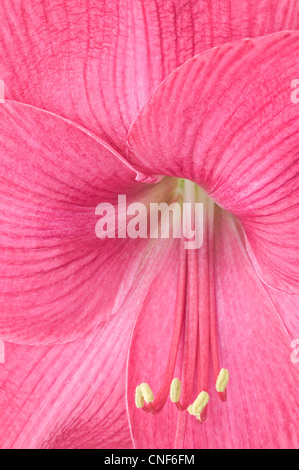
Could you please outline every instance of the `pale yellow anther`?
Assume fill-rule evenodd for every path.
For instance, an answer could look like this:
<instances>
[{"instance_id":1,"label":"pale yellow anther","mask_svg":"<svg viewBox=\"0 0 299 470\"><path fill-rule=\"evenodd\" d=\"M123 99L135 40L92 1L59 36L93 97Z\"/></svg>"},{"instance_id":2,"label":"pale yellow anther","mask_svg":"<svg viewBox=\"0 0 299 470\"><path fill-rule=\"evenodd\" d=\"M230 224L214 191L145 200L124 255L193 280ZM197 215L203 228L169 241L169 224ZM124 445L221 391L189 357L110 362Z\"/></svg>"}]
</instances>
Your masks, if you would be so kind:
<instances>
[{"instance_id":1,"label":"pale yellow anther","mask_svg":"<svg viewBox=\"0 0 299 470\"><path fill-rule=\"evenodd\" d=\"M137 385L135 393L135 404L137 408L142 408L144 405L144 399L139 385L138 387Z\"/></svg>"},{"instance_id":2,"label":"pale yellow anther","mask_svg":"<svg viewBox=\"0 0 299 470\"><path fill-rule=\"evenodd\" d=\"M193 410L193 404L192 404L187 408L187 412L188 411L190 415L196 416L196 415Z\"/></svg>"},{"instance_id":3,"label":"pale yellow anther","mask_svg":"<svg viewBox=\"0 0 299 470\"><path fill-rule=\"evenodd\" d=\"M177 403L179 400L181 392L181 383L179 379L177 378L176 378L172 380L170 390L170 398L173 403Z\"/></svg>"},{"instance_id":4,"label":"pale yellow anther","mask_svg":"<svg viewBox=\"0 0 299 470\"><path fill-rule=\"evenodd\" d=\"M144 406L144 402L150 403L154 400L154 396L152 391L150 387L147 383L142 383L136 387L135 396L135 404L137 408L141 408Z\"/></svg>"},{"instance_id":5,"label":"pale yellow anther","mask_svg":"<svg viewBox=\"0 0 299 470\"><path fill-rule=\"evenodd\" d=\"M227 369L222 368L219 373L216 383L216 388L217 392L224 392L226 388L227 384L229 380L229 373Z\"/></svg>"},{"instance_id":6,"label":"pale yellow anther","mask_svg":"<svg viewBox=\"0 0 299 470\"><path fill-rule=\"evenodd\" d=\"M209 401L209 394L207 393L208 392L202 391L193 403L193 404L188 407L187 410L191 415L195 416L199 416L202 411Z\"/></svg>"},{"instance_id":7,"label":"pale yellow anther","mask_svg":"<svg viewBox=\"0 0 299 470\"><path fill-rule=\"evenodd\" d=\"M143 397L146 402L149 403L153 401L154 400L154 396L152 390L148 384L147 383L143 383L139 385Z\"/></svg>"}]
</instances>

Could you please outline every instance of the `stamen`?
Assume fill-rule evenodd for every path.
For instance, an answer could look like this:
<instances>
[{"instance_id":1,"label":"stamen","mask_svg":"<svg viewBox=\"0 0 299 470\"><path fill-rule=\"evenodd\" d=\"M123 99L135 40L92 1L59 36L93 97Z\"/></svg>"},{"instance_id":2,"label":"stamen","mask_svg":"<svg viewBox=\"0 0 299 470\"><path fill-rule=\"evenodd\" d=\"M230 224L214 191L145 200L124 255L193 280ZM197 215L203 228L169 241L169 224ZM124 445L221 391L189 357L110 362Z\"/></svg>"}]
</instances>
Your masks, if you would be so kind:
<instances>
[{"instance_id":1,"label":"stamen","mask_svg":"<svg viewBox=\"0 0 299 470\"><path fill-rule=\"evenodd\" d=\"M181 383L179 379L177 378L176 378L172 380L170 391L170 398L173 403L177 403L179 400L181 392Z\"/></svg>"},{"instance_id":2,"label":"stamen","mask_svg":"<svg viewBox=\"0 0 299 470\"><path fill-rule=\"evenodd\" d=\"M203 245L199 251L199 261L198 265L199 269L199 336L197 358L198 356L197 367L197 391L198 395L202 390L208 390L209 384L209 366L210 354L209 350L210 344L210 291L209 260L209 245L208 247L209 233L208 220L210 213L209 200L206 195L200 193L200 202L204 202L204 215L203 236L204 241ZM206 406L201 414L200 421L203 422L207 419L207 415L208 407Z\"/></svg>"},{"instance_id":3,"label":"stamen","mask_svg":"<svg viewBox=\"0 0 299 470\"><path fill-rule=\"evenodd\" d=\"M215 283L214 262L214 232L215 210L215 204L211 208L209 220L209 263L210 285L210 342L212 363L214 372L215 380L217 382L220 371L220 364L218 346L217 332L216 311L217 306L216 305ZM225 402L227 398L227 391L225 388L224 392L218 392L218 395L221 401Z\"/></svg>"},{"instance_id":4,"label":"stamen","mask_svg":"<svg viewBox=\"0 0 299 470\"><path fill-rule=\"evenodd\" d=\"M229 380L229 373L227 369L222 368L220 372L219 373L216 383L216 388L217 392L224 392L226 388L227 384Z\"/></svg>"},{"instance_id":5,"label":"stamen","mask_svg":"<svg viewBox=\"0 0 299 470\"><path fill-rule=\"evenodd\" d=\"M200 413L197 417L196 415L196 419L201 423L204 423L206 420L206 415L203 419L203 414L207 408L208 407L205 407L202 413Z\"/></svg>"},{"instance_id":6,"label":"stamen","mask_svg":"<svg viewBox=\"0 0 299 470\"><path fill-rule=\"evenodd\" d=\"M144 408L145 403L143 402L149 403L153 402L154 398L154 396L152 390L148 384L147 383L143 383L136 387L135 398L135 404L137 408Z\"/></svg>"},{"instance_id":7,"label":"stamen","mask_svg":"<svg viewBox=\"0 0 299 470\"><path fill-rule=\"evenodd\" d=\"M151 388L150 387L147 383L143 383L141 384L140 385L140 389L144 399L147 403L151 403L154 399L153 393Z\"/></svg>"},{"instance_id":8,"label":"stamen","mask_svg":"<svg viewBox=\"0 0 299 470\"><path fill-rule=\"evenodd\" d=\"M143 406L143 410L147 412L157 413L162 410L166 402L168 395L170 386L174 371L181 334L185 313L186 292L187 260L186 250L182 247L180 254L180 263L178 277L178 284L176 300L176 308L174 318L174 323L171 343L168 361L161 386L157 396L149 406Z\"/></svg>"},{"instance_id":9,"label":"stamen","mask_svg":"<svg viewBox=\"0 0 299 470\"><path fill-rule=\"evenodd\" d=\"M180 253L180 259L173 330L168 360L159 392L155 399L151 387L146 383L142 383L136 387L135 398L136 407L155 414L161 411L165 404L169 393L171 402L181 411L186 410L200 422L204 422L207 418L209 395L207 391L209 386L210 352L215 379L215 387L221 400L225 402L227 394L226 388L229 380L229 373L227 369L220 369L217 330L217 310L215 286L214 261L214 234L215 204L203 193L199 193L197 187L192 183L184 180L184 196L192 205L195 201L205 202L205 217L203 229L204 243L200 250L181 248ZM173 377L183 328L184 323L184 334L182 380ZM186 413L181 413L179 417L175 440L175 445L179 448L184 439L182 430L186 425ZM198 395L190 406L195 385ZM194 220L190 220L190 226L194 224ZM186 241L182 238L182 244Z\"/></svg>"},{"instance_id":10,"label":"stamen","mask_svg":"<svg viewBox=\"0 0 299 470\"><path fill-rule=\"evenodd\" d=\"M193 389L194 379L196 366L197 354L198 328L198 285L199 281L198 276L198 255L197 250L188 250L188 282L187 280L189 298L188 299L188 305L187 322L185 334L185 345L182 384L183 382L182 400L176 403L177 409L182 410L187 409L188 405L189 405Z\"/></svg>"},{"instance_id":11,"label":"stamen","mask_svg":"<svg viewBox=\"0 0 299 470\"><path fill-rule=\"evenodd\" d=\"M137 408L143 408L144 404L144 400L140 386L138 386L136 387L135 396L135 404Z\"/></svg>"},{"instance_id":12,"label":"stamen","mask_svg":"<svg viewBox=\"0 0 299 470\"><path fill-rule=\"evenodd\" d=\"M191 415L195 416L199 416L200 414L208 403L209 401L209 395L207 392L203 391L202 391L193 403L193 404L189 406L187 410Z\"/></svg>"}]
</instances>

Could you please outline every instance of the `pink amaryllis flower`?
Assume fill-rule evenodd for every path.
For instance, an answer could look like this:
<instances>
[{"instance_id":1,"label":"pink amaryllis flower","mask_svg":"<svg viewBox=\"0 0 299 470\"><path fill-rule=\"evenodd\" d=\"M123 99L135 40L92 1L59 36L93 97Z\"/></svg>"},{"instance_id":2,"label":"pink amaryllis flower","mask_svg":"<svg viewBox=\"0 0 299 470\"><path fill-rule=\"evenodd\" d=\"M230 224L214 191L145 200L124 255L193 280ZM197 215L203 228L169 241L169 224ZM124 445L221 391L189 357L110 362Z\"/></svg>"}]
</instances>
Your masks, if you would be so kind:
<instances>
[{"instance_id":1,"label":"pink amaryllis flower","mask_svg":"<svg viewBox=\"0 0 299 470\"><path fill-rule=\"evenodd\" d=\"M0 367L0 442L2 448L243 448L298 448L297 404L298 366L291 358L291 340L298 338L298 105L291 98L299 72L297 55L299 38L296 0L226 1L149 1L135 0L81 1L5 0L1 4L0 77L5 86L5 102L0 103L1 132L0 201L0 336L5 346L5 362ZM114 238L97 239L95 209L100 202L117 204L119 194L127 195L127 202L200 201L204 202L204 242L199 250L186 250L181 239Z\"/></svg>"}]
</instances>

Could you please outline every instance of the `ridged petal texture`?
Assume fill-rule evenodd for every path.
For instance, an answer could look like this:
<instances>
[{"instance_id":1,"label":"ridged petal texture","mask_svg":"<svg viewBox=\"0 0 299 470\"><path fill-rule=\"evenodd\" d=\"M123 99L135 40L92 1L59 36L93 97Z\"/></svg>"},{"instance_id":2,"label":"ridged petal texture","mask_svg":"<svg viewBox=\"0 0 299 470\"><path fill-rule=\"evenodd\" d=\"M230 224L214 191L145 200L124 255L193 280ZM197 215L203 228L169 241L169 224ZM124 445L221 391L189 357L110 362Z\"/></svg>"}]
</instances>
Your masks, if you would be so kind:
<instances>
[{"instance_id":1,"label":"ridged petal texture","mask_svg":"<svg viewBox=\"0 0 299 470\"><path fill-rule=\"evenodd\" d=\"M1 5L0 78L5 82L7 98L16 100L46 109L75 121L101 136L119 149L124 150L127 132L131 123L147 100L169 73L193 56L217 45L247 37L255 37L281 30L298 29L297 0L244 0L223 0L217 3L206 0L146 0L81 0L77 2L70 0L34 0L25 3L21 0L2 0Z\"/></svg>"},{"instance_id":2,"label":"ridged petal texture","mask_svg":"<svg viewBox=\"0 0 299 470\"><path fill-rule=\"evenodd\" d=\"M266 284L279 290L298 294L299 285L298 268L299 258L298 243L299 191L298 185L299 157L299 107L291 101L292 81L299 72L297 53L299 45L299 32L289 32L281 32L255 39L249 39L220 46L190 59L167 78L144 108L132 126L128 138L131 149L128 160L140 170L156 174L178 175L197 182L221 207L238 216L244 228L248 252L258 274Z\"/></svg>"},{"instance_id":3,"label":"ridged petal texture","mask_svg":"<svg viewBox=\"0 0 299 470\"><path fill-rule=\"evenodd\" d=\"M156 395L161 385L167 361L172 330L175 292L176 288L171 281L174 260L169 257L163 280L157 280L144 302L134 329L130 349L127 384L128 407L134 444L137 448L174 448L176 432L184 435L179 448L262 449L297 448L299 444L298 427L297 389L299 384L298 365L291 361L291 340L279 316L279 306L274 306L257 276L248 258L237 221L223 211L218 210L215 222L214 258L215 270L213 281L216 290L217 326L221 362L230 372L227 403L220 402L215 389L215 383L211 379L209 391L210 397L207 421L201 424L186 412L179 412L169 398L161 413L152 415L136 408L134 401L134 386L139 383L148 382ZM180 348L174 377L181 377L184 357ZM155 310L155 294L160 296L160 308L163 314ZM163 295L170 282L172 296ZM293 301L298 310L298 296L293 296ZM208 309L208 298L203 301ZM285 310L286 301L281 310ZM211 369L210 378L214 377Z\"/></svg>"},{"instance_id":4,"label":"ridged petal texture","mask_svg":"<svg viewBox=\"0 0 299 470\"><path fill-rule=\"evenodd\" d=\"M255 273L281 291L294 292L297 288L294 220L298 194L294 176L298 111L290 103L290 80L297 78L294 54L298 47L298 33L283 33L252 41L246 39L298 28L298 2L294 0L224 0L220 2L205 0L46 0L1 0L0 13L0 339L4 341L5 363L0 365L0 448L93 448L172 447L174 429L184 430L184 447L298 447L296 403L298 376L289 356L289 340L296 337L298 297L263 286ZM222 219L215 249L215 272L221 348L232 374L230 400L223 409L213 395L207 423L199 430L191 420L185 425L168 405L155 419L132 406L135 382L152 378L158 384L169 344L169 325L173 323L179 245L176 241L100 240L95 237L95 207L101 202L117 203L117 194L127 194L128 202L161 200L171 188L167 179L155 186L136 182L158 174L190 177L204 186L217 202L238 216L244 227L246 238L229 217ZM244 248L245 240L255 271ZM184 361L180 350L177 368ZM127 387L128 416L126 412L125 387ZM128 130L131 152L127 154ZM5 104L1 92L4 83Z\"/></svg>"}]
</instances>

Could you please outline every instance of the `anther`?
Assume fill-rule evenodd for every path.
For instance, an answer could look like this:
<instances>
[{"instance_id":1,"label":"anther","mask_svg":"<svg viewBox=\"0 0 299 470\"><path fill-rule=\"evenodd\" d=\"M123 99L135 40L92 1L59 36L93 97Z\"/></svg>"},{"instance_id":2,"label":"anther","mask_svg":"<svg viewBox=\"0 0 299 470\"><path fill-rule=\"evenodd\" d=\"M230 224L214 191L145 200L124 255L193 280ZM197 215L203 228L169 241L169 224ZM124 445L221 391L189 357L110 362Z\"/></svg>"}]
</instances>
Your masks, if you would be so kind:
<instances>
[{"instance_id":1,"label":"anther","mask_svg":"<svg viewBox=\"0 0 299 470\"><path fill-rule=\"evenodd\" d=\"M135 396L135 404L137 408L143 408L144 404L144 400L140 386L138 386L136 387Z\"/></svg>"},{"instance_id":2,"label":"anther","mask_svg":"<svg viewBox=\"0 0 299 470\"><path fill-rule=\"evenodd\" d=\"M173 403L177 403L179 400L181 392L181 383L179 379L177 378L176 378L172 380L170 390L170 398Z\"/></svg>"},{"instance_id":3,"label":"anther","mask_svg":"<svg viewBox=\"0 0 299 470\"><path fill-rule=\"evenodd\" d=\"M144 406L144 402L149 403L153 402L154 400L154 396L152 391L150 387L147 383L143 383L136 387L135 396L135 404L137 408L143 408Z\"/></svg>"},{"instance_id":4,"label":"anther","mask_svg":"<svg viewBox=\"0 0 299 470\"><path fill-rule=\"evenodd\" d=\"M148 384L147 383L143 383L139 385L141 386L140 387L144 400L148 403L152 402L154 400L154 396L152 390Z\"/></svg>"},{"instance_id":5,"label":"anther","mask_svg":"<svg viewBox=\"0 0 299 470\"><path fill-rule=\"evenodd\" d=\"M207 392L203 391L198 395L198 396L194 402L187 408L187 410L191 415L195 416L199 416L202 411L208 403L209 401L209 395Z\"/></svg>"},{"instance_id":6,"label":"anther","mask_svg":"<svg viewBox=\"0 0 299 470\"><path fill-rule=\"evenodd\" d=\"M228 383L229 379L229 373L227 369L222 368L219 373L216 383L216 388L217 392L224 392Z\"/></svg>"}]
</instances>

